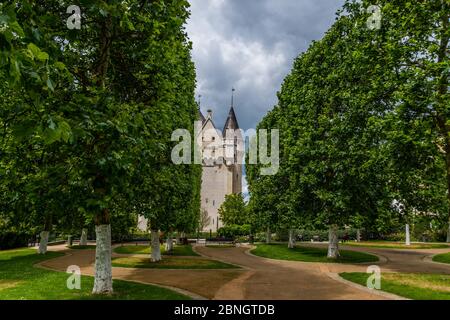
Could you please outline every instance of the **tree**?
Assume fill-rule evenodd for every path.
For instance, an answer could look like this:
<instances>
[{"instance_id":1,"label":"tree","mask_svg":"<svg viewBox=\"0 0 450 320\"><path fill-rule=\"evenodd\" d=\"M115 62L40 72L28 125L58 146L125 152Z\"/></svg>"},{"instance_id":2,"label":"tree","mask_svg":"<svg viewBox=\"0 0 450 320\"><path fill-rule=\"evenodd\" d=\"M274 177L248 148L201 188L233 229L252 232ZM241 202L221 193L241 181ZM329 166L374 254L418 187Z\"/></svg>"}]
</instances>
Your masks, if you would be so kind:
<instances>
[{"instance_id":1,"label":"tree","mask_svg":"<svg viewBox=\"0 0 450 320\"><path fill-rule=\"evenodd\" d=\"M144 2L136 0L118 2L112 1L89 3L83 1L81 30L67 30L66 25L66 9L71 3L64 1L24 1L6 1L2 7L1 22L7 25L0 35L1 51L0 68L11 90L15 90L22 101L21 108L11 108L13 115L1 119L8 137L13 137L10 148L19 147L28 156L1 163L6 167L22 160L20 177L26 181L21 205L35 214L38 219L55 222L54 216L64 212L60 200L67 196L63 204L84 213L95 223L97 241L95 271L94 293L112 293L111 256L111 219L125 203L135 204L146 198L146 203L138 208L149 209L147 197L157 193L158 185L151 184L152 177L159 169L159 163L169 160L166 156L170 147L170 133L174 126L185 125L198 115L194 100L195 72L190 55L190 47L183 26L189 14L187 1L160 1ZM146 177L146 192L141 192L136 177ZM78 187L83 193L71 192Z\"/></svg>"},{"instance_id":2,"label":"tree","mask_svg":"<svg viewBox=\"0 0 450 320\"><path fill-rule=\"evenodd\" d=\"M210 225L211 221L211 217L209 215L207 210L203 209L201 212L199 222L198 231L200 232L204 230L205 230L206 227Z\"/></svg>"},{"instance_id":3,"label":"tree","mask_svg":"<svg viewBox=\"0 0 450 320\"><path fill-rule=\"evenodd\" d=\"M225 200L221 206L218 211L220 216L221 221L223 222L225 226L236 225L244 225L249 222L248 217L246 205L242 194L229 194L231 195L226 195Z\"/></svg>"}]
</instances>

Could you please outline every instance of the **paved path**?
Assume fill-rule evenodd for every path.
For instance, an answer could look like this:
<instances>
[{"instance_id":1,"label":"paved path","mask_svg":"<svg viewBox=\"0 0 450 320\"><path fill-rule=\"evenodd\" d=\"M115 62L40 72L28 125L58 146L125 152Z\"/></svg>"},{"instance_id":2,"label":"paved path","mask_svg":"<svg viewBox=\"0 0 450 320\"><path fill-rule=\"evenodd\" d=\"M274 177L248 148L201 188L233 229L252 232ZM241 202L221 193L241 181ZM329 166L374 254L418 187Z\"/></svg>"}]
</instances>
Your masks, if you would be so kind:
<instances>
[{"instance_id":1,"label":"paved path","mask_svg":"<svg viewBox=\"0 0 450 320\"><path fill-rule=\"evenodd\" d=\"M335 299L346 300L375 300L392 298L388 295L375 294L366 289L337 280L333 276L340 272L365 272L368 265L351 265L316 263L271 260L253 256L247 253L249 248L245 247L237 248L217 248L196 247L197 252L207 257L242 266L240 270L177 270L113 268L113 278L118 279L129 280L144 283L155 284L177 288L209 299L252 300L274 300L278 299L295 300L331 300ZM384 272L422 272L450 274L450 266L428 262L424 259L429 255L445 252L450 252L450 249L416 250L399 250L350 247L348 249L359 251L371 252L382 257L382 261L378 264ZM68 255L41 263L43 267L64 271L70 265L80 265L83 274L93 276L94 250L68 250L63 246L56 246L50 250L64 250Z\"/></svg>"}]
</instances>

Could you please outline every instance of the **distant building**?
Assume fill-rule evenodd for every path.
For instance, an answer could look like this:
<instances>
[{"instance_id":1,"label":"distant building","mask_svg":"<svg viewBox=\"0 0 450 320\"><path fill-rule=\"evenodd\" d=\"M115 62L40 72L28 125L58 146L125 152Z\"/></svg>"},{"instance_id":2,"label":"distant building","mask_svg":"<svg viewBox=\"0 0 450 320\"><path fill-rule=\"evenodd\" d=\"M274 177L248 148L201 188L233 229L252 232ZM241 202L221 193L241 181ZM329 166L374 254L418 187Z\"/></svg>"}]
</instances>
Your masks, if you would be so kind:
<instances>
[{"instance_id":1,"label":"distant building","mask_svg":"<svg viewBox=\"0 0 450 320\"><path fill-rule=\"evenodd\" d=\"M205 226L203 231L208 232L210 231L215 232L223 226L218 213L218 210L224 201L226 195L233 194L238 194L242 192L243 161L244 151L244 141L238 123L233 106L231 106L228 117L222 131L218 130L213 121L213 114L209 109L206 119L199 110L201 126L200 134L195 138L202 152L202 166L201 205L201 210L207 212L209 217L209 225ZM143 216L139 216L138 225L138 230L147 231L148 221Z\"/></svg>"},{"instance_id":2,"label":"distant building","mask_svg":"<svg viewBox=\"0 0 450 320\"><path fill-rule=\"evenodd\" d=\"M241 133L233 106L231 106L228 117L222 131L218 130L214 123L212 111L209 109L206 119L200 111L200 116L202 123L202 129L197 141L202 148L203 162L203 166L201 192L201 211L207 211L210 220L209 225L205 227L203 231L216 231L223 226L218 213L218 210L224 201L226 195L233 194L238 194L242 192L243 160L244 153L243 138Z\"/></svg>"}]
</instances>

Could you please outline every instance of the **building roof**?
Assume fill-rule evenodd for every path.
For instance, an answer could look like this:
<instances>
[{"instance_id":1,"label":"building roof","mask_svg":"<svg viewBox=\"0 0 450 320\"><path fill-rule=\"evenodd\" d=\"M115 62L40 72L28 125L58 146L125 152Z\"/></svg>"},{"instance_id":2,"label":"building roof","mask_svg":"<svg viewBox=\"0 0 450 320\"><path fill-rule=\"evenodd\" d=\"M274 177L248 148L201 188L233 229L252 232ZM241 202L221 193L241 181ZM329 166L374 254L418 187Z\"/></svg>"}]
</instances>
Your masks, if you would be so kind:
<instances>
[{"instance_id":1,"label":"building roof","mask_svg":"<svg viewBox=\"0 0 450 320\"><path fill-rule=\"evenodd\" d=\"M223 136L227 135L226 134L226 130L231 129L235 130L239 129L239 125L237 119L233 106L231 106L227 120L226 119L225 125L223 131Z\"/></svg>"},{"instance_id":2,"label":"building roof","mask_svg":"<svg viewBox=\"0 0 450 320\"><path fill-rule=\"evenodd\" d=\"M199 119L203 122L201 123L205 123L206 119L200 109L198 109L199 115Z\"/></svg>"}]
</instances>

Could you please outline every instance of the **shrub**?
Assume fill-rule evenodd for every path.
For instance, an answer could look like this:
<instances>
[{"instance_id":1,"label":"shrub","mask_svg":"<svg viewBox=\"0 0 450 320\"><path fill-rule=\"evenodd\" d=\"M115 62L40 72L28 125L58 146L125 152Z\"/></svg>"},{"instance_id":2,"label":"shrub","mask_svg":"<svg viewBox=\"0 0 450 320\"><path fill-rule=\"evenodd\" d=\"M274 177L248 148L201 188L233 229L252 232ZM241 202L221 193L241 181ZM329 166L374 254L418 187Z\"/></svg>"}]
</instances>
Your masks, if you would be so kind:
<instances>
[{"instance_id":1,"label":"shrub","mask_svg":"<svg viewBox=\"0 0 450 320\"><path fill-rule=\"evenodd\" d=\"M251 232L251 226L249 225L241 225L243 226L237 225L228 225L230 226L223 227L218 230L218 235L219 237L230 238L234 238L242 236L249 236Z\"/></svg>"},{"instance_id":2,"label":"shrub","mask_svg":"<svg viewBox=\"0 0 450 320\"><path fill-rule=\"evenodd\" d=\"M26 247L28 246L28 242L31 237L32 236L24 232L5 231L0 233L0 250L14 249L15 248Z\"/></svg>"}]
</instances>

